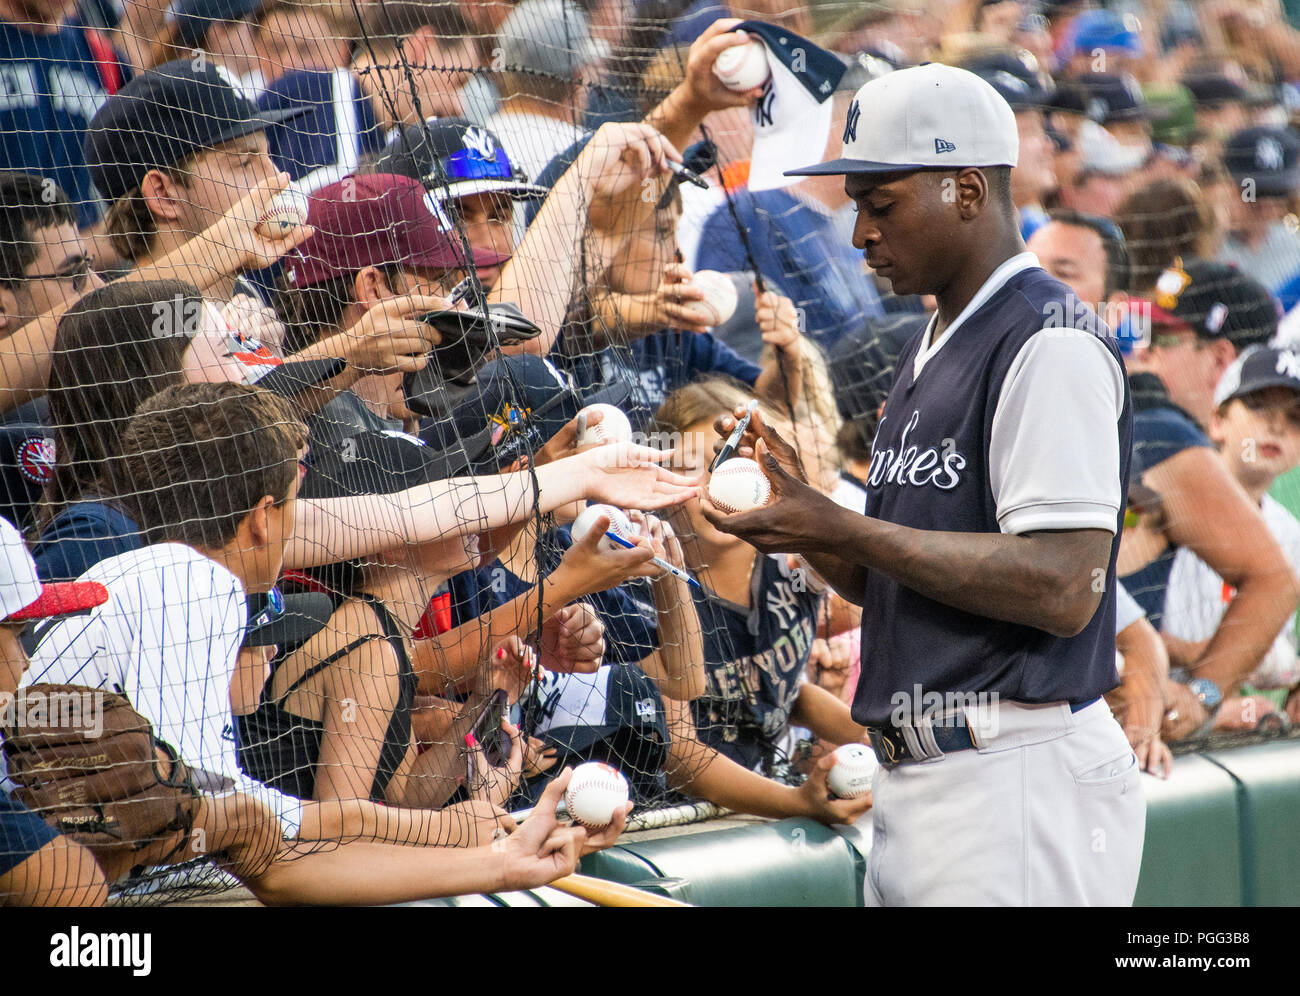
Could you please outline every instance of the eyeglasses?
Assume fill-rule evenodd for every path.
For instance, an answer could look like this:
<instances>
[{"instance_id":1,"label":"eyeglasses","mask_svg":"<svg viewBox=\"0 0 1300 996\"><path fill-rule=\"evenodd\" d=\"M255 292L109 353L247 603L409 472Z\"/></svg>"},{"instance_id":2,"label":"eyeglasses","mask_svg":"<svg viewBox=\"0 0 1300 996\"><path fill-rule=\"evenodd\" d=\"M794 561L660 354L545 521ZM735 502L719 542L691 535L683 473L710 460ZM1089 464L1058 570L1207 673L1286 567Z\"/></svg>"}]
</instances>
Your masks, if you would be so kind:
<instances>
[{"instance_id":1,"label":"eyeglasses","mask_svg":"<svg viewBox=\"0 0 1300 996\"><path fill-rule=\"evenodd\" d=\"M70 259L60 270L52 273L31 273L24 276L24 280L35 280L72 281L74 289L81 290L76 281L82 281L94 271L94 259L85 254Z\"/></svg>"}]
</instances>

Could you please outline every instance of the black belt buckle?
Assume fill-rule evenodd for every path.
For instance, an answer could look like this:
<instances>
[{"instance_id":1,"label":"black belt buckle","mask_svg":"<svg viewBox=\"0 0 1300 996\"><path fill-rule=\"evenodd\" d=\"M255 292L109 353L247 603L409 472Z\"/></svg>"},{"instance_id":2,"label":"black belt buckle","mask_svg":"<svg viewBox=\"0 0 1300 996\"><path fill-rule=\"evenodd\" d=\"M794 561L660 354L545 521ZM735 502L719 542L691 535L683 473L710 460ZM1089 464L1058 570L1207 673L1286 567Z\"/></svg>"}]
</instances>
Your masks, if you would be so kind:
<instances>
[{"instance_id":1,"label":"black belt buckle","mask_svg":"<svg viewBox=\"0 0 1300 996\"><path fill-rule=\"evenodd\" d=\"M867 727L870 743L879 763L884 767L891 770L911 756L901 732L895 728L881 727Z\"/></svg>"}]
</instances>

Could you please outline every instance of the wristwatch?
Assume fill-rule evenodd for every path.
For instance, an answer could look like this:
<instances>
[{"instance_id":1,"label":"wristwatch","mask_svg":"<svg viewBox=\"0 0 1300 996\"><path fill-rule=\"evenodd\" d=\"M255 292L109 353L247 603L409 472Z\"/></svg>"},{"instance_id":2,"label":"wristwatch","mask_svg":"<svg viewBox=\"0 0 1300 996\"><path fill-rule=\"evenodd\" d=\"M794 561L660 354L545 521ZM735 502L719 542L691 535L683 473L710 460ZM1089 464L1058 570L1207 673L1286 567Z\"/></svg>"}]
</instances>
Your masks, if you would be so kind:
<instances>
[{"instance_id":1,"label":"wristwatch","mask_svg":"<svg viewBox=\"0 0 1300 996\"><path fill-rule=\"evenodd\" d=\"M1188 687L1194 695L1212 717L1223 701L1223 694L1220 688L1212 680L1205 678L1196 678L1188 683Z\"/></svg>"}]
</instances>

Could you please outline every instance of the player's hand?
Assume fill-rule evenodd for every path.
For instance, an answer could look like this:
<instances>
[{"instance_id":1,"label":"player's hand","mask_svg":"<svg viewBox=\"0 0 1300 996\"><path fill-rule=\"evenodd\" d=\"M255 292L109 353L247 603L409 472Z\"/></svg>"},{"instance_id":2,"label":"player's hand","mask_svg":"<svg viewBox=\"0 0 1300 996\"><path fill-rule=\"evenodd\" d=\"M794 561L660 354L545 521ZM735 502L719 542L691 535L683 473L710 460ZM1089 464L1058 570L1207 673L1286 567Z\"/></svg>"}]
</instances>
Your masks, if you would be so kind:
<instances>
[{"instance_id":1,"label":"player's hand","mask_svg":"<svg viewBox=\"0 0 1300 996\"><path fill-rule=\"evenodd\" d=\"M579 541L574 542L564 554L559 568L572 576L572 582L582 594L589 594L614 588L633 578L656 576L661 570L650 562L655 554L649 539L643 536L632 537L630 541L636 545L634 549L602 549L601 545L610 523L608 516L602 515L596 519L588 533Z\"/></svg>"},{"instance_id":2,"label":"player's hand","mask_svg":"<svg viewBox=\"0 0 1300 996\"><path fill-rule=\"evenodd\" d=\"M333 350L321 355L337 355L347 360L351 368L363 375L401 373L422 370L427 363L429 351L441 342L441 336L431 325L417 320L415 316L447 308L447 302L444 298L426 295L402 295L385 301L371 308L355 323L346 330L325 340Z\"/></svg>"},{"instance_id":3,"label":"player's hand","mask_svg":"<svg viewBox=\"0 0 1300 996\"><path fill-rule=\"evenodd\" d=\"M685 77L678 90L696 116L701 117L711 111L750 105L763 93L763 86L740 92L729 90L712 71L715 60L727 48L747 43L751 37L746 33L733 30L742 20L734 18L723 18L713 22L691 46L688 52Z\"/></svg>"},{"instance_id":4,"label":"player's hand","mask_svg":"<svg viewBox=\"0 0 1300 996\"><path fill-rule=\"evenodd\" d=\"M766 424L760 409L755 410L735 452L737 456L756 459L755 448L758 440L762 439L773 457L785 472L806 485L808 479L797 451L774 429ZM746 410L743 406L737 406L732 414L719 416L713 427L718 437L714 443L714 452L718 453Z\"/></svg>"},{"instance_id":5,"label":"player's hand","mask_svg":"<svg viewBox=\"0 0 1300 996\"><path fill-rule=\"evenodd\" d=\"M1168 742L1176 742L1193 734L1204 725L1210 718L1207 710L1187 685L1174 681L1165 681L1166 709L1160 732L1162 739Z\"/></svg>"},{"instance_id":6,"label":"player's hand","mask_svg":"<svg viewBox=\"0 0 1300 996\"><path fill-rule=\"evenodd\" d=\"M607 442L569 458L572 462L574 471L583 475L585 486L582 496L591 501L610 504L620 508L638 508L652 510L683 503L694 496L696 480L674 473L661 465L673 459L677 450L661 450L628 442Z\"/></svg>"},{"instance_id":7,"label":"player's hand","mask_svg":"<svg viewBox=\"0 0 1300 996\"><path fill-rule=\"evenodd\" d=\"M798 789L803 807L803 815L827 825L853 823L872 807L872 796L871 791L852 799L833 798L828 785L829 772L835 760L833 754L829 753L819 759L810 772L807 779Z\"/></svg>"},{"instance_id":8,"label":"player's hand","mask_svg":"<svg viewBox=\"0 0 1300 996\"><path fill-rule=\"evenodd\" d=\"M556 816L558 805L572 775L572 769L565 768L547 787L527 820L507 838L497 844L502 857L502 890L507 891L538 887L575 871L579 857L587 841L586 832L579 826L560 826Z\"/></svg>"},{"instance_id":9,"label":"player's hand","mask_svg":"<svg viewBox=\"0 0 1300 996\"><path fill-rule=\"evenodd\" d=\"M539 652L543 667L557 673L595 673L602 664L605 648L604 627L592 607L582 602L576 602L563 608L544 623L539 641Z\"/></svg>"},{"instance_id":10,"label":"player's hand","mask_svg":"<svg viewBox=\"0 0 1300 996\"><path fill-rule=\"evenodd\" d=\"M719 511L708 498L705 488L698 488L701 513L715 528L739 537L764 553L812 553L824 551L834 540L826 535L825 524L840 508L826 496L788 474L768 450L765 442L761 437L756 443L756 457L771 485L772 496L768 505L743 513L727 514Z\"/></svg>"}]
</instances>

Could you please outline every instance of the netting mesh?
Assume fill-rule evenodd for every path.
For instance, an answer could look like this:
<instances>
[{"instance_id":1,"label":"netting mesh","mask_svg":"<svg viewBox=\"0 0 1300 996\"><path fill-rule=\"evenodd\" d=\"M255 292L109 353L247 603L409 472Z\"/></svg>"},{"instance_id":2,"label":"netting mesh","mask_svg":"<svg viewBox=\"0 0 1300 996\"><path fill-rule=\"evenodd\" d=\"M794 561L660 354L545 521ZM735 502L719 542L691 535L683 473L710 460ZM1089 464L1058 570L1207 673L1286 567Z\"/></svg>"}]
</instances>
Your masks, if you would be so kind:
<instances>
[{"instance_id":1,"label":"netting mesh","mask_svg":"<svg viewBox=\"0 0 1300 996\"><path fill-rule=\"evenodd\" d=\"M860 512L876 420L904 344L923 329L934 302L895 294L852 244L856 213L837 176L754 190L746 180L767 97L702 107L690 85L692 44L718 10L674 0L526 0L515 2L85 2L0 10L0 169L4 515L23 531L43 581L97 580L108 590L106 605L28 630L26 687L65 683L121 691L196 774L200 811L100 860L120 902L154 902L267 878L272 864L359 844L484 845L502 833L501 811L530 809L562 766L601 760L623 772L638 813L704 801L743 809L757 775L797 785L820 754L846 740L859 655L858 614L796 557L762 554L710 526L683 482L708 470L715 418L757 396L766 421L793 443L811 484ZM1096 237L1109 265L1094 287L1075 284L1046 246L1039 258L1130 340L1152 339L1150 309L1119 307L1125 292L1161 303L1197 258L1228 258L1276 291L1300 269L1291 204L1269 194L1272 249L1240 240L1226 220L1244 188L1223 163L1224 128L1203 123L1193 164L1170 132L1163 159L1120 170L1131 135L1063 104L1051 121L1019 104L1021 161L1010 182L1027 237L1055 205L1060 223ZM1052 38L1030 10L1009 29L977 5L827 3L756 4L753 16L842 55L846 78L822 93L834 111L829 134L798 125L784 135L799 164L839 156L853 92L870 78L929 56L962 65L1008 56L1029 67L1016 85L1047 87ZM1190 676L1222 625L1231 586L1191 552L1222 565L1195 498L1169 481L1173 501L1130 491L1135 540L1119 572ZM612 546L583 545L571 528L589 500L633 512L632 530L698 585ZM1283 692L1297 682L1294 623L1276 597L1277 643L1260 638L1253 687ZM625 414L632 441L605 459L582 442L617 418L578 419L594 403ZM1228 40L1199 42L1207 75L1230 61L1254 84L1273 83ZM1196 326L1235 288L1231 274L1205 271L1190 280L1208 310L1182 318ZM681 147L699 185L650 167L659 149L650 125ZM33 828L0 838L0 876L48 842ZM1108 67L1055 59L1060 79L1138 70L1121 47ZM1264 512L1296 565L1295 520L1279 505ZM1166 696L1146 685L1127 699L1159 723ZM17 730L39 698L0 687ZM94 811L127 790L114 781L102 799L70 798L64 812ZM1156 440L1134 450L1145 471L1168 455ZM1233 333L1240 347L1266 342L1263 322ZM1148 44L1182 22L1147 18ZM1146 407L1174 413L1186 399L1165 395ZM144 763L109 755L105 775ZM645 448L675 451L659 471Z\"/></svg>"}]
</instances>

